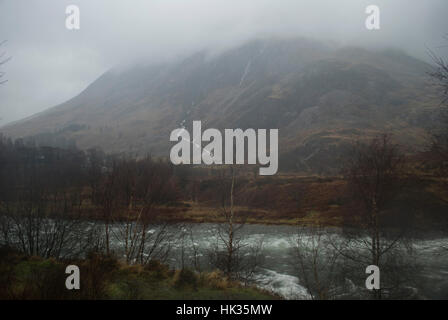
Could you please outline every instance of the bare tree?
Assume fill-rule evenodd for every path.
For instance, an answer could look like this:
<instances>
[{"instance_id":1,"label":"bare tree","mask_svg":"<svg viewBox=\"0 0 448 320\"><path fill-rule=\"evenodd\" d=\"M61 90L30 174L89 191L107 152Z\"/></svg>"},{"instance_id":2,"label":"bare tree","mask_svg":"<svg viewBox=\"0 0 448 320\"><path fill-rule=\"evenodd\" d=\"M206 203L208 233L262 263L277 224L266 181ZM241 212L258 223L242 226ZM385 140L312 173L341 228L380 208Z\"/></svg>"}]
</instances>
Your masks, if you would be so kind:
<instances>
[{"instance_id":1,"label":"bare tree","mask_svg":"<svg viewBox=\"0 0 448 320\"><path fill-rule=\"evenodd\" d=\"M339 274L342 261L342 257L338 250L335 249L333 239L324 228L317 226L310 226L308 227L299 227L296 235L293 239L292 247L294 260L294 265L300 279L313 300L326 300L336 298L340 293L340 279Z\"/></svg>"},{"instance_id":2,"label":"bare tree","mask_svg":"<svg viewBox=\"0 0 448 320\"><path fill-rule=\"evenodd\" d=\"M251 281L254 275L255 271L260 265L262 261L262 239L257 243L250 244L244 241L243 233L243 229L245 225L245 218L237 219L236 214L234 201L235 197L236 179L236 170L234 166L230 166L230 182L224 171L220 171L222 187L221 193L222 207L220 211L220 216L225 222L218 224L216 229L217 239L209 254L210 260L213 266L223 271L227 278L231 280L238 280L246 283Z\"/></svg>"},{"instance_id":3,"label":"bare tree","mask_svg":"<svg viewBox=\"0 0 448 320\"><path fill-rule=\"evenodd\" d=\"M437 55L433 52L429 52L435 64L435 69L430 74L440 88L441 94L441 102L443 107L441 111L442 127L438 130L431 133L431 140L430 150L435 159L438 169L438 173L441 177L445 178L445 188L448 189L448 182L446 182L446 178L448 177L448 62L443 58ZM443 223L445 228L448 229L448 218ZM443 250L448 251L448 247L442 247ZM448 204L448 202L442 198L440 200ZM448 43L448 35L446 35L445 39Z\"/></svg>"},{"instance_id":4,"label":"bare tree","mask_svg":"<svg viewBox=\"0 0 448 320\"><path fill-rule=\"evenodd\" d=\"M147 230L157 222L158 214L154 207L171 202L176 200L178 195L174 180L173 171L173 167L167 163L159 162L154 162L149 156L145 161L141 162L140 175L138 186L138 190L140 190L140 197L142 204L139 214L139 218L141 230L141 237L138 251L140 261L143 265L155 257L166 258L169 251L169 239L168 224L163 222L158 225L157 231L151 234Z\"/></svg>"},{"instance_id":5,"label":"bare tree","mask_svg":"<svg viewBox=\"0 0 448 320\"><path fill-rule=\"evenodd\" d=\"M435 64L435 69L431 72L429 74L436 82L440 88L441 94L441 102L443 107L441 113L442 127L436 130L431 133L431 148L432 154L436 156L439 167L441 176L448 176L448 104L448 63L441 57L437 56L434 52L429 52ZM448 36L446 36L446 40L448 41Z\"/></svg>"},{"instance_id":6,"label":"bare tree","mask_svg":"<svg viewBox=\"0 0 448 320\"><path fill-rule=\"evenodd\" d=\"M0 52L0 66L1 66L7 62L12 58L9 57L5 57L6 53L4 52ZM0 85L6 82L8 81L6 80L2 80L5 74L5 72L0 71ZM2 41L1 43L0 41L0 47L6 43L6 41Z\"/></svg>"},{"instance_id":7,"label":"bare tree","mask_svg":"<svg viewBox=\"0 0 448 320\"><path fill-rule=\"evenodd\" d=\"M117 172L114 168L107 173L104 180L101 197L102 213L102 218L104 222L105 239L106 253L108 256L111 252L110 247L110 229L114 214L117 208L118 200L117 195L118 181Z\"/></svg>"},{"instance_id":8,"label":"bare tree","mask_svg":"<svg viewBox=\"0 0 448 320\"><path fill-rule=\"evenodd\" d=\"M148 157L138 161L133 160L123 161L115 170L118 176L120 196L116 198L121 198L124 205L123 211L127 212L124 221L120 219L120 225L119 229L115 234L116 239L124 242L124 253L127 263L131 264L135 263L146 264L152 259L165 260L169 252L172 240L172 235L168 229L169 225L165 222L158 221L158 211L156 207L176 200L178 195L174 179L172 166L163 162L157 162Z\"/></svg>"},{"instance_id":9,"label":"bare tree","mask_svg":"<svg viewBox=\"0 0 448 320\"><path fill-rule=\"evenodd\" d=\"M382 270L391 269L390 265L386 265L387 261L399 261L395 258L398 253L411 248L404 236L406 228L406 221L402 221L399 225L401 229L396 226L392 227L389 223L393 220L394 211L390 207L391 203L401 192L403 185L402 173L403 174L404 157L400 154L398 146L392 143L391 136L384 134L372 139L368 144L357 144L348 163L345 174L354 199L360 203L359 212L356 216L356 224L346 230L347 241L339 251L343 256L360 263L360 268L365 268L369 265L376 265ZM382 298L382 291L390 290L383 280L381 289L372 291L374 298L378 299Z\"/></svg>"},{"instance_id":10,"label":"bare tree","mask_svg":"<svg viewBox=\"0 0 448 320\"><path fill-rule=\"evenodd\" d=\"M445 60L444 58L440 57L433 52L431 50L429 53L436 67L434 68L436 69L431 72L430 73L430 77L431 76L437 81L441 88L443 98L442 101L445 105L448 101L448 64ZM448 35L446 35L444 40L448 41Z\"/></svg>"},{"instance_id":11,"label":"bare tree","mask_svg":"<svg viewBox=\"0 0 448 320\"><path fill-rule=\"evenodd\" d=\"M95 226L85 223L78 217L74 216L75 212L79 212L79 207L71 198L62 196L63 193L52 193L39 186L30 185L31 192L25 192L17 197L14 205L8 206L1 213L1 228L3 235L2 244L16 248L28 255L37 255L46 258L52 257L56 258L79 257L93 248L96 242L96 233Z\"/></svg>"},{"instance_id":12,"label":"bare tree","mask_svg":"<svg viewBox=\"0 0 448 320\"><path fill-rule=\"evenodd\" d=\"M0 229L2 234L0 244L12 247L21 251L25 254L59 258L81 256L99 243L96 226L81 220L80 216L82 203L83 176L83 153L78 151L71 151L45 147L38 147L32 144L25 145L22 141L13 142L0 136Z\"/></svg>"}]
</instances>

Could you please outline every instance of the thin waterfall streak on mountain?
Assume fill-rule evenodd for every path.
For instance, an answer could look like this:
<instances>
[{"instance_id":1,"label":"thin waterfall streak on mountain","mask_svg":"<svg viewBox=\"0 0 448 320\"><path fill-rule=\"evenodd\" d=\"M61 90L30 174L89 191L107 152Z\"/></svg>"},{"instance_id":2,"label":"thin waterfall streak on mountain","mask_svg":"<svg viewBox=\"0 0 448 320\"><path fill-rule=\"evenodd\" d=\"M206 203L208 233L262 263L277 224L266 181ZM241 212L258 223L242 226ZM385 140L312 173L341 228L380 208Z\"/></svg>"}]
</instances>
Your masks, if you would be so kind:
<instances>
[{"instance_id":1,"label":"thin waterfall streak on mountain","mask_svg":"<svg viewBox=\"0 0 448 320\"><path fill-rule=\"evenodd\" d=\"M248 73L249 72L252 61L252 59L250 59L247 64L245 68L244 72L241 78L239 85L240 88L242 84Z\"/></svg>"}]
</instances>

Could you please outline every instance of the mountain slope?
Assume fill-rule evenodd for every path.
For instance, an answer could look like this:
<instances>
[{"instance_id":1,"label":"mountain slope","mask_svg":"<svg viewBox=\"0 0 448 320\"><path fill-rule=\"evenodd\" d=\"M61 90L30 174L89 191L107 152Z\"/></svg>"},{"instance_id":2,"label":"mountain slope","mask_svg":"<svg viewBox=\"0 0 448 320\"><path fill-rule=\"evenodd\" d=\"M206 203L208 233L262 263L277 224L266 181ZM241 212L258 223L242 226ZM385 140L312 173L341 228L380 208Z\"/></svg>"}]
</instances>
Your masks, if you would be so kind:
<instances>
[{"instance_id":1,"label":"mountain slope","mask_svg":"<svg viewBox=\"0 0 448 320\"><path fill-rule=\"evenodd\" d=\"M132 152L142 154L149 152L168 157L170 131L183 125L190 127L193 120L202 120L203 127L226 128L280 128L280 167L305 171L326 171L337 168L337 159L342 156L350 143L360 137L367 137L382 131L389 131L412 152L423 146L425 130L435 120L436 94L426 74L430 66L399 51L374 52L354 47L334 48L315 41L300 39L255 40L216 56L200 53L177 63L155 66L138 66L125 71L109 71L89 86L84 92L63 104L30 118L5 127L0 130L13 137L33 137L40 144L60 145L72 141L80 148L99 146L109 152Z\"/></svg>"}]
</instances>

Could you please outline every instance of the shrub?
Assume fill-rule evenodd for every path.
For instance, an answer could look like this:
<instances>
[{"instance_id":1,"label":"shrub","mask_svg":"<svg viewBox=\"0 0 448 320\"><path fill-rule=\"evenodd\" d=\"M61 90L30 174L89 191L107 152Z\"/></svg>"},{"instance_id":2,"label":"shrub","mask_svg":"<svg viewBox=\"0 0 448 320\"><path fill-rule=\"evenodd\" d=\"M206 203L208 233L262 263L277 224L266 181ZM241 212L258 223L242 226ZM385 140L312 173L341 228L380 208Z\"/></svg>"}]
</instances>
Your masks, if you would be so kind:
<instances>
[{"instance_id":1,"label":"shrub","mask_svg":"<svg viewBox=\"0 0 448 320\"><path fill-rule=\"evenodd\" d=\"M195 289L197 289L198 283L198 278L196 274L192 270L188 269L182 269L178 271L177 271L174 278L174 287L177 288L182 288L191 287Z\"/></svg>"},{"instance_id":2,"label":"shrub","mask_svg":"<svg viewBox=\"0 0 448 320\"><path fill-rule=\"evenodd\" d=\"M87 258L80 267L81 277L81 288L82 298L87 299L103 299L107 298L106 289L108 283L112 276L113 272L119 269L118 261L113 257L94 252L89 253Z\"/></svg>"},{"instance_id":3,"label":"shrub","mask_svg":"<svg viewBox=\"0 0 448 320\"><path fill-rule=\"evenodd\" d=\"M158 279L168 279L170 276L170 271L168 266L164 264L157 260L151 260L144 266L145 271L147 271L151 273Z\"/></svg>"},{"instance_id":4,"label":"shrub","mask_svg":"<svg viewBox=\"0 0 448 320\"><path fill-rule=\"evenodd\" d=\"M224 276L222 272L218 271L212 271L214 272L210 272L203 275L203 280L205 285L207 285L212 288L222 290L227 289L230 285L228 279Z\"/></svg>"}]
</instances>

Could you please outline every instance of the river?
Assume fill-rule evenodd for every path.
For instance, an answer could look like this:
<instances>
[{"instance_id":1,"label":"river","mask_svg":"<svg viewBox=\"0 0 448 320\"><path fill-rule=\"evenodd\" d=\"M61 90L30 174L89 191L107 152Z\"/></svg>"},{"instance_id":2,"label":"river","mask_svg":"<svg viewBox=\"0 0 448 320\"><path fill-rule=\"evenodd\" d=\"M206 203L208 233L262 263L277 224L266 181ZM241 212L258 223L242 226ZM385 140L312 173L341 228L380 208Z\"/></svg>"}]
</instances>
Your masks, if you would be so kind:
<instances>
[{"instance_id":1,"label":"river","mask_svg":"<svg viewBox=\"0 0 448 320\"><path fill-rule=\"evenodd\" d=\"M292 226L260 225L246 225L240 231L244 244L253 244L262 242L263 263L256 270L254 278L255 285L273 292L287 299L310 299L303 281L298 277L297 264L293 258L292 249L294 245L294 237L297 233L297 228ZM448 239L434 236L430 239L412 241L413 255L413 262L419 266L411 276L411 284L406 284L407 298L420 299L448 299L448 252L444 253L440 248L444 246L448 248ZM183 233L191 235L186 242L176 241L172 246L168 259L169 264L174 268L180 268L182 261L182 255L186 264L192 261L195 249L202 261L207 261L206 255L217 238L216 227L212 224L186 224L180 227L169 227L168 231L176 238ZM345 281L350 285L344 287L346 292L338 298L361 298L360 293L367 291L363 283L359 284L352 278L367 277L363 268L354 271L358 275L350 274L344 274ZM343 238L338 229L329 228L325 231L337 240ZM157 232L157 228L153 228L149 233Z\"/></svg>"}]
</instances>

